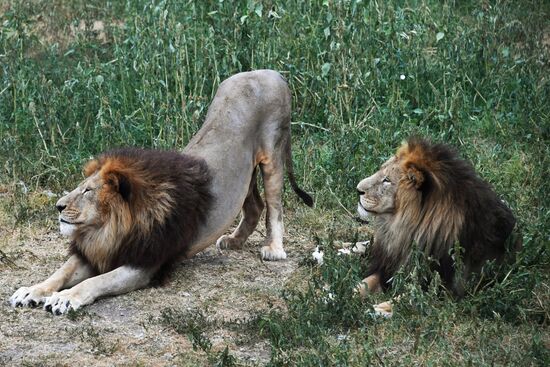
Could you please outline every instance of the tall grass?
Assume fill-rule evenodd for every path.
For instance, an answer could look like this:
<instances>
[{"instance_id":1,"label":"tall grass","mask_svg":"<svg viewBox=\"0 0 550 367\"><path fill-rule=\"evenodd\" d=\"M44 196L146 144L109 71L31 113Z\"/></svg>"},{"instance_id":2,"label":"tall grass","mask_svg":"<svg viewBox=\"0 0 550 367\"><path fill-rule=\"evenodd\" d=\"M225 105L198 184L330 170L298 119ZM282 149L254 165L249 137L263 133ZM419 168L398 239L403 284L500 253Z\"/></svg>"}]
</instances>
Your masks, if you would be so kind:
<instances>
[{"instance_id":1,"label":"tall grass","mask_svg":"<svg viewBox=\"0 0 550 367\"><path fill-rule=\"evenodd\" d=\"M108 148L121 145L181 149L201 125L210 101L220 82L236 72L267 67L280 71L288 80L293 92L293 142L295 166L306 189L315 193L318 208L337 211L354 208L356 183L378 167L406 137L414 133L455 145L512 207L522 227L525 247L516 273L464 306L445 301L442 311L420 316L409 309L410 320L395 321L378 335L379 321L371 320L355 302L341 304L339 311L316 298L323 288L314 276L306 292L287 295L289 314L270 315L263 324L273 346L273 363L285 364L285 358L305 351L301 360L305 364L344 364L363 359L382 365L381 355L396 363L418 363L427 353L435 364L444 364L443 353L459 353L437 338L456 332L458 343L466 343L470 331L481 351L463 360L474 364L522 362L516 349L484 345L483 337L495 342L501 330L510 331L508 322L519 323L524 333L532 333L530 365L547 356L547 325L541 335L537 325L548 323L548 256L550 221L549 169L550 143L550 5L544 1L328 1L316 2L290 1L85 1L0 1L0 184L7 189L20 210L14 216L23 221L35 208L20 188L65 190L79 180L82 161ZM336 262L333 276L324 275L323 282L339 289L339 295L349 296L346 284L359 277L359 271L343 272L346 264ZM333 315L338 312L345 316L335 327L351 338L334 339ZM488 317L511 317L494 325L473 316L479 311ZM394 354L395 350L414 350L412 358ZM313 310L321 316L319 324L307 314ZM93 21L103 21L104 30L94 30ZM386 337L393 348L386 349L380 340ZM537 296L544 307L532 306ZM315 356L323 348L329 352Z\"/></svg>"}]
</instances>

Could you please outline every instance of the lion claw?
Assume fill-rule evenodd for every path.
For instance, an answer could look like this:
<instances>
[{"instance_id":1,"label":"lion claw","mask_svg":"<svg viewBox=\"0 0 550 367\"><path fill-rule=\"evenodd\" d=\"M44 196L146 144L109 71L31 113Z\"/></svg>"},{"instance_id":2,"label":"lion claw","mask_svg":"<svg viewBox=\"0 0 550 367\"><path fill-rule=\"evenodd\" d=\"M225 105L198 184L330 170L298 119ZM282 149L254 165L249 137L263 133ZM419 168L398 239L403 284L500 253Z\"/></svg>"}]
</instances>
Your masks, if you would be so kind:
<instances>
[{"instance_id":1,"label":"lion claw","mask_svg":"<svg viewBox=\"0 0 550 367\"><path fill-rule=\"evenodd\" d=\"M283 248L275 248L274 250L272 246L263 246L261 249L261 256L263 260L275 261L279 260L283 260L287 258L287 255Z\"/></svg>"},{"instance_id":2,"label":"lion claw","mask_svg":"<svg viewBox=\"0 0 550 367\"><path fill-rule=\"evenodd\" d=\"M68 291L69 290L65 290L65 291L53 293L51 297L48 297L46 301L44 306L44 310L50 312L54 315L58 316L66 313L71 310L75 311L81 307L82 302Z\"/></svg>"},{"instance_id":3,"label":"lion claw","mask_svg":"<svg viewBox=\"0 0 550 367\"><path fill-rule=\"evenodd\" d=\"M35 287L21 287L10 297L9 301L12 307L34 307L44 301L44 292L41 288Z\"/></svg>"},{"instance_id":4,"label":"lion claw","mask_svg":"<svg viewBox=\"0 0 550 367\"><path fill-rule=\"evenodd\" d=\"M229 235L222 235L216 242L216 248L220 251L227 249L241 249L242 247L243 242Z\"/></svg>"}]
</instances>

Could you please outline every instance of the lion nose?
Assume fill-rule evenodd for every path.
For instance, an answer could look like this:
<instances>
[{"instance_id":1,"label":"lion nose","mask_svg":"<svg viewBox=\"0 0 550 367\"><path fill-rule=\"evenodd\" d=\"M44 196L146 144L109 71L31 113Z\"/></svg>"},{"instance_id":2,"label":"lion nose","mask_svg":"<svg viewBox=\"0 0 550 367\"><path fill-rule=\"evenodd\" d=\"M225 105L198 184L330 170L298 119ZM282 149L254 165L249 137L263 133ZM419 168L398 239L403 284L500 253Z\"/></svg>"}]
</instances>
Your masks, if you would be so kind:
<instances>
[{"instance_id":1,"label":"lion nose","mask_svg":"<svg viewBox=\"0 0 550 367\"><path fill-rule=\"evenodd\" d=\"M358 189L357 190L357 191L360 196L365 194L365 192Z\"/></svg>"},{"instance_id":2,"label":"lion nose","mask_svg":"<svg viewBox=\"0 0 550 367\"><path fill-rule=\"evenodd\" d=\"M56 207L59 212L62 212L66 207L66 205L58 204L56 204Z\"/></svg>"}]
</instances>

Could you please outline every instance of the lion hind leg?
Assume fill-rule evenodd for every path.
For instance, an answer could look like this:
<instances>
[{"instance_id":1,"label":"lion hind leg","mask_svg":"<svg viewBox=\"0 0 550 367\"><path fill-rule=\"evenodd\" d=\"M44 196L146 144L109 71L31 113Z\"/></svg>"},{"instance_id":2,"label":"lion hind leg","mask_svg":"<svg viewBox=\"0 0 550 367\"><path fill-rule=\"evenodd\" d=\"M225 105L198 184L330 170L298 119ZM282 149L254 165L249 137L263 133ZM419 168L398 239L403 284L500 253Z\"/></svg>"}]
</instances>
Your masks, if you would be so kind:
<instances>
[{"instance_id":1,"label":"lion hind leg","mask_svg":"<svg viewBox=\"0 0 550 367\"><path fill-rule=\"evenodd\" d=\"M381 278L379 273L374 273L369 276L361 281L357 287L357 291L361 298L366 298L368 293L377 293L382 292Z\"/></svg>"},{"instance_id":2,"label":"lion hind leg","mask_svg":"<svg viewBox=\"0 0 550 367\"><path fill-rule=\"evenodd\" d=\"M262 212L265 207L258 189L256 177L257 177L257 170L255 169L253 173L248 194L244 202L242 209L242 218L237 228L229 235L224 235L219 238L216 243L217 248L222 249L240 249L242 246L256 227L259 221Z\"/></svg>"},{"instance_id":3,"label":"lion hind leg","mask_svg":"<svg viewBox=\"0 0 550 367\"><path fill-rule=\"evenodd\" d=\"M283 163L276 161L270 161L265 164L261 164L267 208L266 215L266 221L267 237L265 243L261 250L261 255L264 260L279 260L286 259L286 253L283 247L283 235L284 231L282 203L281 198L283 183Z\"/></svg>"}]
</instances>

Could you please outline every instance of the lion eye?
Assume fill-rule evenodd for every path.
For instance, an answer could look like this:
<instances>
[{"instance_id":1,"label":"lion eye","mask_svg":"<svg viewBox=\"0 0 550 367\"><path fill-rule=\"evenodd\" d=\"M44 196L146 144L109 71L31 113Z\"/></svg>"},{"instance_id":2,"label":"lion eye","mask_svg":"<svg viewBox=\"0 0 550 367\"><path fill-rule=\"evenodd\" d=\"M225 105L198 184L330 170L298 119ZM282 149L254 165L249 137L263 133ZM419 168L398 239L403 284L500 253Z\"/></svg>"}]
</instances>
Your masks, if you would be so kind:
<instances>
[{"instance_id":1,"label":"lion eye","mask_svg":"<svg viewBox=\"0 0 550 367\"><path fill-rule=\"evenodd\" d=\"M85 188L84 193L83 191L84 194L91 191L93 189L86 187L88 188Z\"/></svg>"},{"instance_id":2,"label":"lion eye","mask_svg":"<svg viewBox=\"0 0 550 367\"><path fill-rule=\"evenodd\" d=\"M387 183L391 183L391 181L387 175L385 177L384 175L382 182Z\"/></svg>"}]
</instances>

